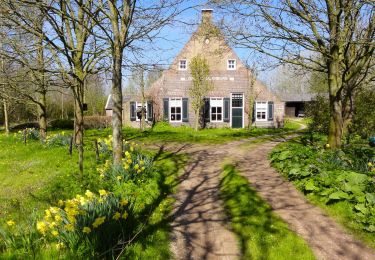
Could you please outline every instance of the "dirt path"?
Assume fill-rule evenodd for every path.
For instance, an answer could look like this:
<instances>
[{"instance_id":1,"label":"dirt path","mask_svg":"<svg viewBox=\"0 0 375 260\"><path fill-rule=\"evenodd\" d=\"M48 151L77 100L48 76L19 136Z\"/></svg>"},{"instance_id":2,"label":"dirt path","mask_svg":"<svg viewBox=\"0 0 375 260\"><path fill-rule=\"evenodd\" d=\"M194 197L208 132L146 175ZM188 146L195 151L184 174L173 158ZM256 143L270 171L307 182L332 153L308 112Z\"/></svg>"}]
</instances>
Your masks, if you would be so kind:
<instances>
[{"instance_id":1,"label":"dirt path","mask_svg":"<svg viewBox=\"0 0 375 260\"><path fill-rule=\"evenodd\" d=\"M180 180L180 184L176 199L175 209L173 213L172 234L172 250L176 259L237 259L241 256L235 236L228 228L229 224L224 215L222 203L219 197L219 182L224 160L231 159L240 171L250 182L258 192L272 207L277 215L289 224L290 228L296 232L307 241L314 253L318 259L375 259L375 252L356 240L339 225L331 219L320 209L307 202L303 195L290 183L286 181L271 167L267 159L269 152L279 143L275 141L269 141L259 145L250 147L242 146L246 141L238 141L227 144L207 147L202 145L173 145L166 150L177 152L186 153L192 158Z\"/></svg>"},{"instance_id":2,"label":"dirt path","mask_svg":"<svg viewBox=\"0 0 375 260\"><path fill-rule=\"evenodd\" d=\"M268 155L278 142L274 141L262 144L251 150L243 151L238 150L232 152L236 154L237 167L243 176L247 177L259 194L262 197L271 205L275 213L288 223L290 228L296 232L307 241L309 245L318 259L362 259L375 259L375 251L365 246L350 235L339 225L330 218L319 208L309 203L299 191L290 183L284 180L271 166L267 159Z\"/></svg>"},{"instance_id":3,"label":"dirt path","mask_svg":"<svg viewBox=\"0 0 375 260\"><path fill-rule=\"evenodd\" d=\"M223 211L222 203L219 197L219 176L221 172L221 167L220 158L214 149L205 149L205 147L196 146L183 151L189 154L190 158L190 162L186 168L180 180L179 190L177 194L172 226L173 231L172 238L172 250L176 259L238 259L240 255L235 235L228 228L227 220Z\"/></svg>"}]
</instances>

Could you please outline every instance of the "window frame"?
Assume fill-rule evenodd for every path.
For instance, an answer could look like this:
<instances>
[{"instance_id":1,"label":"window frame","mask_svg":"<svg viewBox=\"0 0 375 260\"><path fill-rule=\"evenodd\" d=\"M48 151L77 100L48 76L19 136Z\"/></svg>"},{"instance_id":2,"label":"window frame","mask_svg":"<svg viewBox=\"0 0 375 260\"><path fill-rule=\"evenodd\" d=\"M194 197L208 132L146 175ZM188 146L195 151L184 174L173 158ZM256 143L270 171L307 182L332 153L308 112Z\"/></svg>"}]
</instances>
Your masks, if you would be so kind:
<instances>
[{"instance_id":1,"label":"window frame","mask_svg":"<svg viewBox=\"0 0 375 260\"><path fill-rule=\"evenodd\" d=\"M210 100L210 122L224 122L224 98L222 97L211 97ZM216 113L214 113L216 116L216 120L213 120L212 117L212 108L215 107L216 107L216 109L219 107L221 107L221 113L219 113L216 111ZM213 100L217 101L220 100L221 100L221 106L212 106ZM221 114L221 120L217 120L217 115Z\"/></svg>"},{"instance_id":2,"label":"window frame","mask_svg":"<svg viewBox=\"0 0 375 260\"><path fill-rule=\"evenodd\" d=\"M236 63L236 59L228 59L227 62L227 70L236 70L236 66L237 68ZM231 61L233 61L233 64L230 64ZM233 68L231 68L231 65L233 65Z\"/></svg>"},{"instance_id":3,"label":"window frame","mask_svg":"<svg viewBox=\"0 0 375 260\"><path fill-rule=\"evenodd\" d=\"M178 68L179 70L183 70L183 71L187 70L188 64L188 63L187 59L180 59L178 64ZM183 69L181 66L181 62L184 61L185 61L185 66Z\"/></svg>"},{"instance_id":4,"label":"window frame","mask_svg":"<svg viewBox=\"0 0 375 260\"><path fill-rule=\"evenodd\" d=\"M178 97L174 98L169 98L169 122L173 123L174 122L182 122L183 109L182 98ZM172 120L172 112L171 110L172 108L171 103L172 105L172 100L175 101L180 101L180 106L172 106L176 108L179 107L181 108L181 112L179 113L175 113L177 112L173 113L173 115L181 114L180 115L180 120Z\"/></svg>"},{"instance_id":5,"label":"window frame","mask_svg":"<svg viewBox=\"0 0 375 260\"><path fill-rule=\"evenodd\" d=\"M136 121L139 122L142 120L140 118L139 120L137 116L138 104L141 108L142 106L142 102L139 102L135 101L135 109L136 107L135 111ZM146 110L145 113L145 121L148 121L147 111L148 113L147 106L147 102L144 102L144 106Z\"/></svg>"},{"instance_id":6,"label":"window frame","mask_svg":"<svg viewBox=\"0 0 375 260\"><path fill-rule=\"evenodd\" d=\"M259 122L259 121L261 122L268 121L268 101L256 101L255 110L255 120ZM258 112L260 113L264 113L264 119L262 118L258 118ZM258 107L258 103L260 105L261 103L262 107Z\"/></svg>"}]
</instances>

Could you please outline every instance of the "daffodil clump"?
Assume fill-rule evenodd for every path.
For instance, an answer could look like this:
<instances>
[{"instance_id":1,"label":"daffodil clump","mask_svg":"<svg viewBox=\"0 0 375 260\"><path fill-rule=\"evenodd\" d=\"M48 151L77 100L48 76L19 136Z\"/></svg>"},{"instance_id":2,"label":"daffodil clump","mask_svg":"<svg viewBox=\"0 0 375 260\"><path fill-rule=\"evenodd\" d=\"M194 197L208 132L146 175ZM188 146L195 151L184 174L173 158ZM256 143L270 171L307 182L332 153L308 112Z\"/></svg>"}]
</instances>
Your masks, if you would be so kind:
<instances>
[{"instance_id":1,"label":"daffodil clump","mask_svg":"<svg viewBox=\"0 0 375 260\"><path fill-rule=\"evenodd\" d=\"M26 128L26 129L18 131L17 134L18 137L22 142L24 138L24 133L26 133L26 139L29 140L40 140L40 135L38 129L34 128Z\"/></svg>"},{"instance_id":2,"label":"daffodil clump","mask_svg":"<svg viewBox=\"0 0 375 260\"><path fill-rule=\"evenodd\" d=\"M126 221L128 214L128 208L129 204L128 199L118 197L111 192L101 189L97 194L88 190L85 193L85 195L77 195L75 198L58 202L58 207L51 207L45 211L44 217L36 223L36 229L42 236L56 241L56 247L62 248L66 247L73 247L86 237L90 236L94 233L102 233L101 228L105 229L104 225L113 225L113 222ZM9 226L13 225L13 222L9 221Z\"/></svg>"},{"instance_id":3,"label":"daffodil clump","mask_svg":"<svg viewBox=\"0 0 375 260\"><path fill-rule=\"evenodd\" d=\"M70 143L71 136L66 134L63 130L61 133L54 134L48 135L47 136L45 141L47 146L49 147L64 146L68 146Z\"/></svg>"},{"instance_id":4,"label":"daffodil clump","mask_svg":"<svg viewBox=\"0 0 375 260\"><path fill-rule=\"evenodd\" d=\"M151 171L152 165L152 158L149 157L141 153L138 148L138 145L134 143L125 142L124 148L126 149L122 161L122 165L113 166L109 160L106 161L105 164L97 168L97 172L99 173L101 179L121 182L122 181L135 180L141 181L145 179Z\"/></svg>"},{"instance_id":5,"label":"daffodil clump","mask_svg":"<svg viewBox=\"0 0 375 260\"><path fill-rule=\"evenodd\" d=\"M374 176L375 174L375 158L374 158L367 163L368 171L372 173Z\"/></svg>"},{"instance_id":6,"label":"daffodil clump","mask_svg":"<svg viewBox=\"0 0 375 260\"><path fill-rule=\"evenodd\" d=\"M106 138L102 139L98 139L98 145L99 151L101 154L105 154L110 155L112 152L112 135L110 135Z\"/></svg>"}]
</instances>

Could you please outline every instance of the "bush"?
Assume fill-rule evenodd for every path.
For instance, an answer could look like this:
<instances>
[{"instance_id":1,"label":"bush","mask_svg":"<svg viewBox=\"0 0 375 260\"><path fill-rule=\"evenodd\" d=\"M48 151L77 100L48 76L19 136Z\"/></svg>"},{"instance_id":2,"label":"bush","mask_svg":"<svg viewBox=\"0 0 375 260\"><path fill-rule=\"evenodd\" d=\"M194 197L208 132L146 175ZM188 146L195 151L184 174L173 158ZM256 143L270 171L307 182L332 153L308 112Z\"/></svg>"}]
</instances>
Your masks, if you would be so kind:
<instances>
[{"instance_id":1,"label":"bush","mask_svg":"<svg viewBox=\"0 0 375 260\"><path fill-rule=\"evenodd\" d=\"M66 146L70 145L71 137L72 136L67 135L66 136L64 132L60 133L54 135L51 135L47 136L46 141L46 145L49 147Z\"/></svg>"},{"instance_id":2,"label":"bush","mask_svg":"<svg viewBox=\"0 0 375 260\"><path fill-rule=\"evenodd\" d=\"M106 128L111 126L111 117L105 116L87 116L85 117L84 118L84 128L87 129L95 129Z\"/></svg>"},{"instance_id":3,"label":"bush","mask_svg":"<svg viewBox=\"0 0 375 260\"><path fill-rule=\"evenodd\" d=\"M306 109L305 107L306 115L311 118L311 122L309 124L309 130L313 132L321 133L326 134L328 133L330 119L329 102L327 98L322 96L317 96L315 100L311 102L306 104Z\"/></svg>"},{"instance_id":4,"label":"bush","mask_svg":"<svg viewBox=\"0 0 375 260\"><path fill-rule=\"evenodd\" d=\"M298 188L306 193L310 193L319 197L322 202L331 204L341 201L345 201L351 207L347 210L353 211L350 215L362 228L368 232L375 232L375 183L372 177L375 173L375 153L374 149L363 147L352 147L348 146L341 150L329 150L324 149L324 142L319 143L317 146L305 145L295 142L281 145L272 152L271 157L272 165L276 168L288 179L294 182Z\"/></svg>"},{"instance_id":5,"label":"bush","mask_svg":"<svg viewBox=\"0 0 375 260\"><path fill-rule=\"evenodd\" d=\"M16 125L12 127L11 128L10 130L12 131L23 130L27 128L30 128L39 129L39 123L35 122L26 122L28 123L24 123Z\"/></svg>"},{"instance_id":6,"label":"bush","mask_svg":"<svg viewBox=\"0 0 375 260\"><path fill-rule=\"evenodd\" d=\"M75 129L74 128L74 121L70 119L56 119L49 122L49 126L54 129L69 130Z\"/></svg>"}]
</instances>

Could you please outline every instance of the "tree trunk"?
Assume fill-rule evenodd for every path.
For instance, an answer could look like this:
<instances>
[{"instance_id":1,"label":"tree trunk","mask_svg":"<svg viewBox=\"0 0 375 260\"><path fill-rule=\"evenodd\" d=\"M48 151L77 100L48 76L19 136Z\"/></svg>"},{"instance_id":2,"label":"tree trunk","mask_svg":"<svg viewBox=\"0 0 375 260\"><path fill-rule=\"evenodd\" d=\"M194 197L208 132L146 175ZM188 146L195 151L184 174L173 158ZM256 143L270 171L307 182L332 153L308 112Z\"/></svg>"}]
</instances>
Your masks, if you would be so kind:
<instances>
[{"instance_id":1,"label":"tree trunk","mask_svg":"<svg viewBox=\"0 0 375 260\"><path fill-rule=\"evenodd\" d=\"M38 110L39 128L40 136L42 141L44 141L46 137L47 126L46 107L46 93L41 93L38 105Z\"/></svg>"},{"instance_id":2,"label":"tree trunk","mask_svg":"<svg viewBox=\"0 0 375 260\"><path fill-rule=\"evenodd\" d=\"M79 155L79 159L78 161L80 174L83 176L83 163L84 159L83 138L83 110L83 105L82 100L78 100L76 97L75 104L75 143L77 147Z\"/></svg>"},{"instance_id":3,"label":"tree trunk","mask_svg":"<svg viewBox=\"0 0 375 260\"><path fill-rule=\"evenodd\" d=\"M9 123L8 110L8 106L6 101L4 98L3 102L4 116L4 122L5 132L8 136L9 132Z\"/></svg>"},{"instance_id":4,"label":"tree trunk","mask_svg":"<svg viewBox=\"0 0 375 260\"><path fill-rule=\"evenodd\" d=\"M339 53L338 48L334 48L332 54L332 60L328 62L328 80L329 90L330 112L330 117L328 139L328 143L332 149L337 149L341 147L341 140L343 132L343 122L342 109L341 90L342 84L340 75L339 64Z\"/></svg>"},{"instance_id":5,"label":"tree trunk","mask_svg":"<svg viewBox=\"0 0 375 260\"><path fill-rule=\"evenodd\" d=\"M198 131L199 127L199 119L200 111L198 110L199 111L195 111L195 131Z\"/></svg>"},{"instance_id":6,"label":"tree trunk","mask_svg":"<svg viewBox=\"0 0 375 260\"><path fill-rule=\"evenodd\" d=\"M122 61L122 54L121 49L117 48L114 53L113 61L112 78L112 88L113 110L112 120L113 132L113 159L115 165L120 165L122 161L123 146L122 133L122 73L121 69Z\"/></svg>"}]
</instances>

